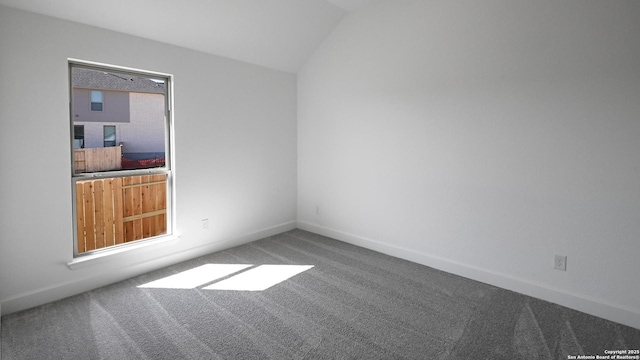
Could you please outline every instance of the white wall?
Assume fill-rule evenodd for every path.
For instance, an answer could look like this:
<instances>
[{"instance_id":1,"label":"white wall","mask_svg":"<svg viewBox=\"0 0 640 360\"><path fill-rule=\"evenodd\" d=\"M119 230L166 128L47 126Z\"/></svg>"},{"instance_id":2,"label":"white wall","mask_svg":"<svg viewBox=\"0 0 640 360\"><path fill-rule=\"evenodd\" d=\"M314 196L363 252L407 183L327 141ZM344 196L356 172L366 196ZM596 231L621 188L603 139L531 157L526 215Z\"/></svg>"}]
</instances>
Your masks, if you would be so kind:
<instances>
[{"instance_id":1,"label":"white wall","mask_svg":"<svg viewBox=\"0 0 640 360\"><path fill-rule=\"evenodd\" d=\"M0 303L5 314L53 300L215 250L294 228L296 215L296 81L293 75L108 31L27 13L0 6L0 172ZM72 260L72 206L71 202L68 57L173 74L175 93L175 173L178 240L114 256L97 263L71 270L66 264ZM200 221L209 218L209 230L201 230Z\"/></svg>"},{"instance_id":2,"label":"white wall","mask_svg":"<svg viewBox=\"0 0 640 360\"><path fill-rule=\"evenodd\" d=\"M640 272L640 75L640 2L567 0L519 1L397 1L377 5L346 17L298 74L298 226L557 303L640 328L640 288L637 277ZM567 272L552 269L553 254L568 255Z\"/></svg>"}]
</instances>

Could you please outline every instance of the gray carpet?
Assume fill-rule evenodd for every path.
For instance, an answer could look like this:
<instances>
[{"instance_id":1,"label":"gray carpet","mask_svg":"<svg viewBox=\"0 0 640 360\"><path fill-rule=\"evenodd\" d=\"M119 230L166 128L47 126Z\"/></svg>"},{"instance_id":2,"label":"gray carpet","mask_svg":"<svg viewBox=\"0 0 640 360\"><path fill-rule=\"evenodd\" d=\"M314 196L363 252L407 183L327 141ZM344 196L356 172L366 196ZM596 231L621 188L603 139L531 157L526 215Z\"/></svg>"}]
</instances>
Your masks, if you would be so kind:
<instances>
[{"instance_id":1,"label":"gray carpet","mask_svg":"<svg viewBox=\"0 0 640 360\"><path fill-rule=\"evenodd\" d=\"M559 306L303 231L294 230L282 234L176 265L63 300L2 317L2 360L25 359L567 359L568 355L603 355L605 349L640 349L640 331ZM204 289L212 284L223 285L261 264L313 265L313 267L263 291L237 291ZM143 288L138 286L206 264L250 264L254 266L214 281L210 280L191 289Z\"/></svg>"}]
</instances>

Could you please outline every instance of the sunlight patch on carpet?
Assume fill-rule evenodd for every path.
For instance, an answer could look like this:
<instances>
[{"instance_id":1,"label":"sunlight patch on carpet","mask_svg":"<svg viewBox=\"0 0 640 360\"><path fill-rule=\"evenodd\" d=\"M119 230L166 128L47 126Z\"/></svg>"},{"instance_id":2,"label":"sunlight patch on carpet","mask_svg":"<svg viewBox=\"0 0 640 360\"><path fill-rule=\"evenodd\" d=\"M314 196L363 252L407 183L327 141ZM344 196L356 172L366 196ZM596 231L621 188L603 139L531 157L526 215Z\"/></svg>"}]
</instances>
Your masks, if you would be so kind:
<instances>
[{"instance_id":1,"label":"sunlight patch on carpet","mask_svg":"<svg viewBox=\"0 0 640 360\"><path fill-rule=\"evenodd\" d=\"M206 264L201 266L191 269L157 280L138 286L138 288L153 288L176 289L193 289L197 287L214 281L252 266L254 266L249 264Z\"/></svg>"},{"instance_id":2,"label":"sunlight patch on carpet","mask_svg":"<svg viewBox=\"0 0 640 360\"><path fill-rule=\"evenodd\" d=\"M214 282L213 284L203 288L203 290L257 291L263 291L294 276L314 267L313 265L261 265L257 266L250 264L206 264L147 283L138 286L138 288L183 289L194 289L200 286ZM222 279L231 275L230 278Z\"/></svg>"},{"instance_id":3,"label":"sunlight patch on carpet","mask_svg":"<svg viewBox=\"0 0 640 360\"><path fill-rule=\"evenodd\" d=\"M314 265L260 265L260 266L250 269L232 277L202 288L205 290L223 290L246 291L263 291L294 276L312 268Z\"/></svg>"}]
</instances>

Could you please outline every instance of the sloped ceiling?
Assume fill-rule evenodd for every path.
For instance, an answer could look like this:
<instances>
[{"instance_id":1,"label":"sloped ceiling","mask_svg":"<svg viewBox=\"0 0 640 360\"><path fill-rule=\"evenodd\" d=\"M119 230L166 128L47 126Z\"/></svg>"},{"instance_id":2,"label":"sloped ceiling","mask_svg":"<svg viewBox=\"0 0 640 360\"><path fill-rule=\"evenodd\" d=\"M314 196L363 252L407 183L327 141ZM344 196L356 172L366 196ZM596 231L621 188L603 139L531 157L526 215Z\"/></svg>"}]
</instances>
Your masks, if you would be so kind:
<instances>
[{"instance_id":1,"label":"sloped ceiling","mask_svg":"<svg viewBox=\"0 0 640 360\"><path fill-rule=\"evenodd\" d=\"M313 52L332 31L345 15L382 0L108 0L0 0L0 4L19 9L111 30L251 63L295 74Z\"/></svg>"}]
</instances>

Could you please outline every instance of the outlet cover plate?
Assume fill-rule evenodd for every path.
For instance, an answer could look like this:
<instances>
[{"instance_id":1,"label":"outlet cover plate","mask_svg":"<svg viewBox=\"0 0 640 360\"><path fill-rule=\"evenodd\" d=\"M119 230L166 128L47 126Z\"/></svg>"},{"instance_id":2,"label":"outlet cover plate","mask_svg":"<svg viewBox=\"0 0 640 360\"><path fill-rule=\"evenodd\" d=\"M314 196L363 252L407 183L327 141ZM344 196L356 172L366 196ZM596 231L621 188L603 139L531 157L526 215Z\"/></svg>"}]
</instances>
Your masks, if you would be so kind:
<instances>
[{"instance_id":1,"label":"outlet cover plate","mask_svg":"<svg viewBox=\"0 0 640 360\"><path fill-rule=\"evenodd\" d=\"M566 268L567 256L559 255L555 255L554 258L554 269L564 271L566 271Z\"/></svg>"}]
</instances>

